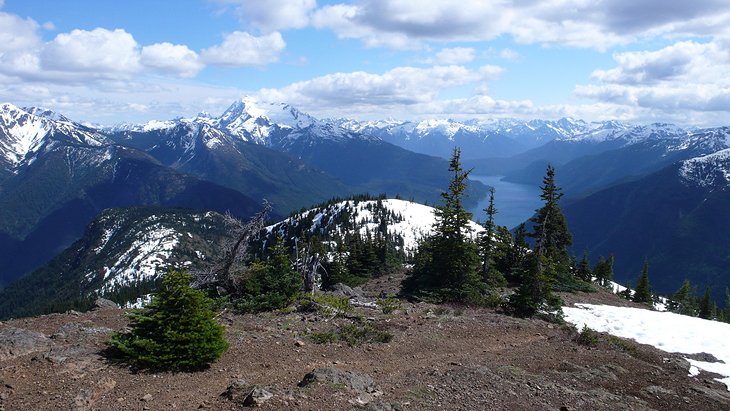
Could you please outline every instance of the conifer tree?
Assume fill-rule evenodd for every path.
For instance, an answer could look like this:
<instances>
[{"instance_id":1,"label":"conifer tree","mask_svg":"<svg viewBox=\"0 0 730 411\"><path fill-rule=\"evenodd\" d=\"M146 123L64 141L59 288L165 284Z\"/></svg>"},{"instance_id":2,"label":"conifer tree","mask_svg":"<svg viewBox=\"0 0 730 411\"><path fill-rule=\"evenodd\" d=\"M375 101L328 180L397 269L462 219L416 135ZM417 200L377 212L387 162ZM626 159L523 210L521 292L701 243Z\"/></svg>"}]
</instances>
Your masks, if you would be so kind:
<instances>
[{"instance_id":1,"label":"conifer tree","mask_svg":"<svg viewBox=\"0 0 730 411\"><path fill-rule=\"evenodd\" d=\"M583 256L580 262L577 267L576 272L576 277L584 281L589 282L591 281L593 276L587 256L587 252L584 251Z\"/></svg>"},{"instance_id":2,"label":"conifer tree","mask_svg":"<svg viewBox=\"0 0 730 411\"><path fill-rule=\"evenodd\" d=\"M480 260L476 244L471 240L469 222L473 216L463 208L462 200L470 171L463 170L460 160L460 150L455 148L450 162L449 169L453 176L447 191L442 193L443 204L436 209L436 221L433 228L433 234L421 242L414 260L414 267L412 273L404 283L404 291L408 292L432 294L439 299L453 301L463 301L478 297L484 286L479 270Z\"/></svg>"},{"instance_id":3,"label":"conifer tree","mask_svg":"<svg viewBox=\"0 0 730 411\"><path fill-rule=\"evenodd\" d=\"M713 315L712 314L712 303L711 298L710 287L706 287L703 297L700 301L699 310L699 317L705 319L712 319Z\"/></svg>"},{"instance_id":4,"label":"conifer tree","mask_svg":"<svg viewBox=\"0 0 730 411\"><path fill-rule=\"evenodd\" d=\"M533 231L528 235L535 240L534 251L530 257L526 259L522 273L522 282L516 292L509 298L508 308L518 316L531 316L539 312L560 317L562 313L560 306L560 298L552 293L556 278L570 275L570 260L567 249L572 243L572 237L567 228L567 224L558 203L562 196L561 189L557 187L555 180L555 169L549 164L543 182L541 198L544 202L544 206L536 211L536 216L531 219L533 226Z\"/></svg>"},{"instance_id":5,"label":"conifer tree","mask_svg":"<svg viewBox=\"0 0 730 411\"><path fill-rule=\"evenodd\" d=\"M729 322L730 324L730 288L726 288L725 293L726 298L725 299L724 318L725 322Z\"/></svg>"},{"instance_id":6,"label":"conifer tree","mask_svg":"<svg viewBox=\"0 0 730 411\"><path fill-rule=\"evenodd\" d=\"M613 279L613 273L614 257L610 256L607 260L602 256L601 256L595 266L594 271L594 275L598 284L604 287L608 287Z\"/></svg>"},{"instance_id":7,"label":"conifer tree","mask_svg":"<svg viewBox=\"0 0 730 411\"><path fill-rule=\"evenodd\" d=\"M670 311L680 314L693 316L696 315L696 309L693 303L693 292L689 280L685 279L681 287L673 295L669 304Z\"/></svg>"},{"instance_id":8,"label":"conifer tree","mask_svg":"<svg viewBox=\"0 0 730 411\"><path fill-rule=\"evenodd\" d=\"M490 268L492 257L492 248L495 235L495 227L494 216L497 212L494 202L494 196L495 190L492 186L489 190L489 200L488 207L482 210L486 212L487 218L484 224L485 231L481 234L480 249L482 256L482 274L486 283Z\"/></svg>"},{"instance_id":9,"label":"conifer tree","mask_svg":"<svg viewBox=\"0 0 730 411\"><path fill-rule=\"evenodd\" d=\"M113 335L109 345L126 361L141 367L166 370L194 370L206 368L209 364L217 360L228 347L223 328L217 323L209 306L209 301L203 292L189 287L193 277L183 271L171 271L164 278L158 292L154 294L151 301L143 310L130 313L131 332Z\"/></svg>"},{"instance_id":10,"label":"conifer tree","mask_svg":"<svg viewBox=\"0 0 730 411\"><path fill-rule=\"evenodd\" d=\"M649 261L645 260L642 270L642 272L637 284L633 297L634 302L644 303L648 304L652 302L652 297L649 283L648 272L648 262Z\"/></svg>"},{"instance_id":11,"label":"conifer tree","mask_svg":"<svg viewBox=\"0 0 730 411\"><path fill-rule=\"evenodd\" d=\"M558 270L567 271L569 262L568 248L572 243L572 236L568 230L566 220L559 206L559 201L562 197L561 189L557 187L555 180L555 171L552 166L548 165L541 189L542 193L540 196L544 203L543 207L537 210L535 216L530 220L534 224L533 231L528 235L535 240L535 251L539 254L549 258L555 263Z\"/></svg>"}]
</instances>

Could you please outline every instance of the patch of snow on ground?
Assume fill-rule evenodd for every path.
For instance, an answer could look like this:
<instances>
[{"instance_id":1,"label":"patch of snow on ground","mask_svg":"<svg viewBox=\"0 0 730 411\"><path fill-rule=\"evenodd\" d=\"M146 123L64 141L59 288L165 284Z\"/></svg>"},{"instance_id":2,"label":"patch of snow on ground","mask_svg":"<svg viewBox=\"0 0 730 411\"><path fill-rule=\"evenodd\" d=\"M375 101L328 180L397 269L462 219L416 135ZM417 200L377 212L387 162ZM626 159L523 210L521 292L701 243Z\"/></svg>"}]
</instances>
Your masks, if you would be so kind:
<instances>
[{"instance_id":1,"label":"patch of snow on ground","mask_svg":"<svg viewBox=\"0 0 730 411\"><path fill-rule=\"evenodd\" d=\"M651 345L664 351L687 354L708 353L724 362L713 363L688 359L691 365L699 369L719 374L725 377L718 379L730 389L730 345L727 341L730 331L730 324L713 321L667 312L658 312L643 309L603 305L577 304L575 307L563 307L566 321L581 329L586 326L594 330L625 338L633 339L639 343ZM690 367L690 375L696 371Z\"/></svg>"}]
</instances>

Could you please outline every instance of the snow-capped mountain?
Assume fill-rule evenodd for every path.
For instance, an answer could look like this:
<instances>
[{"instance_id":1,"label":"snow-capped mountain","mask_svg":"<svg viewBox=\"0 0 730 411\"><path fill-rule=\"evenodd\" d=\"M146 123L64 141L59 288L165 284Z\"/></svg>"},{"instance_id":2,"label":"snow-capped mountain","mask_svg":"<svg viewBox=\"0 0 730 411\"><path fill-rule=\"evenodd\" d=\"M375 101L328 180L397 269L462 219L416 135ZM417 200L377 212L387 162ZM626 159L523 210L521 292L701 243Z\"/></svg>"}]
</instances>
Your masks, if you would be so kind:
<instances>
[{"instance_id":1,"label":"snow-capped mountain","mask_svg":"<svg viewBox=\"0 0 730 411\"><path fill-rule=\"evenodd\" d=\"M461 147L464 158L471 159L494 157L502 157L513 155L556 139L568 139L596 128L600 127L602 123L587 123L581 120L565 118L556 121L507 119L476 120L428 119L417 122L409 121L385 120L359 122L352 120L335 120L341 126L360 133L374 135L386 141L417 152L448 158L454 145Z\"/></svg>"},{"instance_id":2,"label":"snow-capped mountain","mask_svg":"<svg viewBox=\"0 0 730 411\"><path fill-rule=\"evenodd\" d=\"M680 175L687 183L710 188L723 188L730 185L730 148L728 148L703 156L693 158L682 162L679 171Z\"/></svg>"},{"instance_id":3,"label":"snow-capped mountain","mask_svg":"<svg viewBox=\"0 0 730 411\"><path fill-rule=\"evenodd\" d=\"M287 240L314 236L328 240L350 233L358 233L364 237L369 234L374 235L379 230L395 239L395 243L399 245L406 254L411 254L417 249L418 241L430 234L435 220L435 208L426 205L399 199L381 199L377 200L350 200L333 203L304 211L266 228L268 235L275 234ZM472 237L484 230L478 223L470 222L470 228Z\"/></svg>"},{"instance_id":4,"label":"snow-capped mountain","mask_svg":"<svg viewBox=\"0 0 730 411\"><path fill-rule=\"evenodd\" d=\"M0 105L0 165L7 171L15 173L21 165L30 163L45 144L54 141L70 144L79 144L89 146L101 146L109 143L108 139L102 133L76 123L57 113L42 108L20 108L8 103Z\"/></svg>"},{"instance_id":5,"label":"snow-capped mountain","mask_svg":"<svg viewBox=\"0 0 730 411\"><path fill-rule=\"evenodd\" d=\"M28 275L25 281L14 283L8 286L9 293L0 302L0 316L31 314L41 312L49 305L68 303L80 298L103 296L124 304L154 290L156 282L171 268L196 268L217 257L221 249L219 245L227 233L220 213L177 209L153 208L106 209L89 224L81 237L48 263Z\"/></svg>"}]
</instances>

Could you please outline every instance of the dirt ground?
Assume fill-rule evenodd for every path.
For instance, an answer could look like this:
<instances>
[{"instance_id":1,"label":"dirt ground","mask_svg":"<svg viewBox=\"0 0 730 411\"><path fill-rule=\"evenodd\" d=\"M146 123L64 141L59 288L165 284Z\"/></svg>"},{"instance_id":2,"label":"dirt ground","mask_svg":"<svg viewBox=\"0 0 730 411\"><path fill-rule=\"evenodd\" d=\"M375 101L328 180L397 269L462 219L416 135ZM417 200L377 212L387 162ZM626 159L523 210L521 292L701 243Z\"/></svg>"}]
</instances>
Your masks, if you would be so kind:
<instances>
[{"instance_id":1,"label":"dirt ground","mask_svg":"<svg viewBox=\"0 0 730 411\"><path fill-rule=\"evenodd\" d=\"M730 392L710 374L688 377L688 364L680 355L666 353L647 346L606 338L593 345L579 343L574 329L537 320L512 318L490 309L402 302L400 309L386 315L379 309L360 307L350 314L333 318L325 313L289 311L259 315L235 315L224 312L219 318L226 327L230 349L209 370L193 373L145 373L107 363L101 355L111 330L122 330L127 323L123 310L103 309L81 314L70 313L1 322L0 331L15 328L40 332L50 338L24 354L11 350L0 363L0 410L142 410L245 409L239 401L222 396L231 382L240 378L273 394L259 408L277 410L340 410L344 409L399 410L730 410ZM379 329L387 330L394 338L388 343L367 342L354 347L342 342L318 344L309 337L310 333L336 330L339 325L351 323L356 315ZM304 375L316 368L333 368L372 378L375 388L364 391L345 382L325 381L299 387ZM622 300L606 292L566 296L569 303L584 302L624 304ZM399 278L388 277L374 281L364 287L366 295L374 296L392 291Z\"/></svg>"}]
</instances>

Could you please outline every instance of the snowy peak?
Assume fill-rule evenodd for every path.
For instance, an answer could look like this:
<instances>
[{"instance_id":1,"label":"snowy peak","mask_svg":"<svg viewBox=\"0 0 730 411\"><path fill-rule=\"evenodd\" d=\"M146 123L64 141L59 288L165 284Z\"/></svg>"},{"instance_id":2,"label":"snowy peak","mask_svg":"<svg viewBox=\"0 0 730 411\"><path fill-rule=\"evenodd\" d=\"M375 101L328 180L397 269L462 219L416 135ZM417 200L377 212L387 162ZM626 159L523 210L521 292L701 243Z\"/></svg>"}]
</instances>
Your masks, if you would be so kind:
<instances>
[{"instance_id":1,"label":"snowy peak","mask_svg":"<svg viewBox=\"0 0 730 411\"><path fill-rule=\"evenodd\" d=\"M269 233L277 233L284 238L300 237L303 233L308 237L315 235L323 239L327 240L353 232L358 233L363 237L369 234L373 235L379 231L385 229L385 234L397 238L396 243L401 245L402 251L407 254L415 251L419 240L430 234L436 218L433 207L409 201L397 199L380 199L378 200L348 200L314 208L291 217L277 224L267 227ZM470 227L472 236L482 231L483 227L472 221Z\"/></svg>"},{"instance_id":2,"label":"snowy peak","mask_svg":"<svg viewBox=\"0 0 730 411\"><path fill-rule=\"evenodd\" d=\"M6 161L10 167L15 168L25 159L28 154L37 151L52 128L51 122L41 117L36 116L25 111L11 104L5 103L0 106L0 160Z\"/></svg>"},{"instance_id":3,"label":"snowy peak","mask_svg":"<svg viewBox=\"0 0 730 411\"><path fill-rule=\"evenodd\" d=\"M108 143L106 136L94 130L73 122L62 115L48 110L34 107L25 109L20 108L8 103L0 105L0 161L4 162L13 170L32 157L43 145L48 139L92 146L99 146Z\"/></svg>"},{"instance_id":4,"label":"snowy peak","mask_svg":"<svg viewBox=\"0 0 730 411\"><path fill-rule=\"evenodd\" d=\"M689 184L701 187L710 188L725 187L730 185L730 148L707 155L686 160L682 162L679 170L679 174L682 179Z\"/></svg>"}]
</instances>

